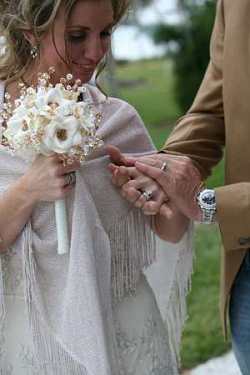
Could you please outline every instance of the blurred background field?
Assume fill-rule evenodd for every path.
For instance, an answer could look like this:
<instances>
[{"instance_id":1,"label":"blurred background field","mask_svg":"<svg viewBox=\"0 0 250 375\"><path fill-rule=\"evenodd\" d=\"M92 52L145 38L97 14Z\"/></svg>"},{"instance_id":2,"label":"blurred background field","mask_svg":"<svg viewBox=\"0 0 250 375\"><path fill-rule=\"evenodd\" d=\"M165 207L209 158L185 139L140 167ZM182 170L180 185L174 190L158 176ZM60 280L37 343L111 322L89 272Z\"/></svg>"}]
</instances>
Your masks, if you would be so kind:
<instances>
[{"instance_id":1,"label":"blurred background field","mask_svg":"<svg viewBox=\"0 0 250 375\"><path fill-rule=\"evenodd\" d=\"M200 226L196 228L195 244L196 252L195 270L192 280L192 290L188 298L189 310L189 316L183 336L182 357L183 368L191 368L205 361L210 358L221 354L228 350L229 344L224 342L221 329L218 310L220 254L220 240L217 226ZM140 114L146 125L148 130L152 137L157 148L161 147L169 134L176 120L182 113L173 93L175 80L172 60L168 58L154 59L117 65L117 78L120 85L120 97L134 105ZM221 162L207 182L210 187L223 184L223 162Z\"/></svg>"}]
</instances>

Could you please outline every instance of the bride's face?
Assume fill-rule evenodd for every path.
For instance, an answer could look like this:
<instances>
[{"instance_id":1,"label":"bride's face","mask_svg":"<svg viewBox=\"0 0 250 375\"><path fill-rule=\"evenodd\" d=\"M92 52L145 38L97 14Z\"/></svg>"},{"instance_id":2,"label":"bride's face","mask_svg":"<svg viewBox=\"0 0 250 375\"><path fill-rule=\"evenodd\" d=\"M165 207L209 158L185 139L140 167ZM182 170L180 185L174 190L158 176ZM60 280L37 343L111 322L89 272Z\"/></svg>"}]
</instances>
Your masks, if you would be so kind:
<instances>
[{"instance_id":1,"label":"bride's face","mask_svg":"<svg viewBox=\"0 0 250 375\"><path fill-rule=\"evenodd\" d=\"M67 20L65 16L65 11L62 6L59 11L54 23L53 27L43 38L40 45L39 67L39 71L47 71L50 66L54 66L56 70L55 80L65 76L69 72L73 74L75 79L80 79L84 82L88 82L92 76L97 66L104 56L109 48L113 23L113 12L111 0L80 0L76 2Z\"/></svg>"}]
</instances>

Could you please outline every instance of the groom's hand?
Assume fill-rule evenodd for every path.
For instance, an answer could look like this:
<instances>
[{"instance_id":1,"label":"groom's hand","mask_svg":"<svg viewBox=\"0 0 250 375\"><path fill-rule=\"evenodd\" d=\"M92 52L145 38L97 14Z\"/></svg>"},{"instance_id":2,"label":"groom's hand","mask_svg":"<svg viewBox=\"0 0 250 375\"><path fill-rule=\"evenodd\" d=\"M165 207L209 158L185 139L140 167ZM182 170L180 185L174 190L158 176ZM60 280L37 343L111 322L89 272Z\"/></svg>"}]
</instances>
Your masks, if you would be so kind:
<instances>
[{"instance_id":1,"label":"groom's hand","mask_svg":"<svg viewBox=\"0 0 250 375\"><path fill-rule=\"evenodd\" d=\"M201 176L191 159L185 156L177 156L163 153L150 156L145 156L135 163L136 170L153 179L158 183L169 198L185 216L193 220L201 221L201 211L197 203L196 198L198 192L201 186Z\"/></svg>"}]
</instances>

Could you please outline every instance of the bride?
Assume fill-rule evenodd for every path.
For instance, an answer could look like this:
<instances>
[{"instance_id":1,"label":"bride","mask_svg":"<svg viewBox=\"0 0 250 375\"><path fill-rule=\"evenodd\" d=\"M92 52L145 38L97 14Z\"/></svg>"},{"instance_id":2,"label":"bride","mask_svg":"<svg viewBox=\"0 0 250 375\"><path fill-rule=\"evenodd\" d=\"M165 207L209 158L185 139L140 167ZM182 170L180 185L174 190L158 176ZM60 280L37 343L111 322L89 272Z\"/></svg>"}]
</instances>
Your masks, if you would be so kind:
<instances>
[{"instance_id":1,"label":"bride","mask_svg":"<svg viewBox=\"0 0 250 375\"><path fill-rule=\"evenodd\" d=\"M76 162L65 167L57 155L50 157L39 156L30 164L20 157L10 155L2 144L0 151L0 251L0 374L5 375L70 375L173 375L178 374L179 359L178 354L182 325L185 318L185 299L192 262L189 222L178 210L170 219L159 214L151 221L121 198L118 191L113 187L108 170L109 159L103 147L96 151L82 167ZM9 0L0 3L0 106L4 105L5 98L10 95L12 102L20 96L20 82L25 86L36 85L38 72L47 72L51 65L56 69L53 85L69 72L84 83L88 82L102 62L110 46L112 30L124 14L128 6L127 0ZM143 154L152 152L153 145L136 111L128 104L120 100L106 97L96 88L89 86L87 92L88 98L102 114L102 123L98 133L103 142L117 145L123 152ZM71 244L69 254L58 256L54 209L54 201L66 197L71 233ZM154 190L154 181L143 194L144 199L148 199ZM181 241L174 246L159 239L175 242ZM75 180L69 177L73 172L76 176ZM158 246L155 250L155 233Z\"/></svg>"}]
</instances>

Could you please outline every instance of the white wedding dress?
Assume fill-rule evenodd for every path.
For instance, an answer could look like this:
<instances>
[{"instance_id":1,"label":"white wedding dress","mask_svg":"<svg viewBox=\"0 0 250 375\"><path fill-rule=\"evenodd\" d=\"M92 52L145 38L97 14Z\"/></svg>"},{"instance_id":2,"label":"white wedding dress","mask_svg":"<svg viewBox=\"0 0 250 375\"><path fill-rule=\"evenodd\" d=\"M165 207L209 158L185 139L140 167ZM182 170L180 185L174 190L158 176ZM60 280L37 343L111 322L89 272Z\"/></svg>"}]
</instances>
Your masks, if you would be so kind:
<instances>
[{"instance_id":1,"label":"white wedding dress","mask_svg":"<svg viewBox=\"0 0 250 375\"><path fill-rule=\"evenodd\" d=\"M118 344L121 360L125 375L174 375L178 374L177 368L173 368L173 360L169 346L168 333L166 327L163 322L154 294L148 282L146 277L142 274L138 287L136 296L127 296L118 304L114 310L116 329ZM3 275L5 287L6 318L4 327L0 337L0 375L42 375L44 374L36 365L32 342L24 299L23 284L23 275L21 254L14 253L10 250L6 253L1 255L2 261ZM171 273L169 269L169 278ZM156 269L153 273L157 273Z\"/></svg>"}]
</instances>

